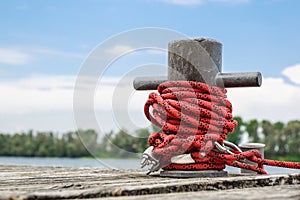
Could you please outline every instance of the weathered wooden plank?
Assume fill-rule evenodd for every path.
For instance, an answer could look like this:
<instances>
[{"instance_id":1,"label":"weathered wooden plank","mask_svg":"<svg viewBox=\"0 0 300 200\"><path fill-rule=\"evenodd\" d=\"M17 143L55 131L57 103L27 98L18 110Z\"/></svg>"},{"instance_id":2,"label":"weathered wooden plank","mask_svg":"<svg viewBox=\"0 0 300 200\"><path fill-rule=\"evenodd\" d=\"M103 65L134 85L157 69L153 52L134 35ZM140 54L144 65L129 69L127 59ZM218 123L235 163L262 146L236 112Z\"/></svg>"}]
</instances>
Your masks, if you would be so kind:
<instances>
[{"instance_id":1,"label":"weathered wooden plank","mask_svg":"<svg viewBox=\"0 0 300 200\"><path fill-rule=\"evenodd\" d=\"M186 192L178 193L160 194L146 195L142 196L142 200L165 200L186 199L191 200L196 199L215 200L219 199L225 200L223 199L238 200L242 199L245 200L255 200L259 199L270 200L282 200L282 199L286 200L293 199L291 200L300 199L300 185L281 185L279 186L260 187L237 189L210 191ZM137 200L141 199L141 196L123 196L121 197L109 197L104 199L110 200L114 199L119 200ZM98 198L94 199L97 200Z\"/></svg>"},{"instance_id":2,"label":"weathered wooden plank","mask_svg":"<svg viewBox=\"0 0 300 200\"><path fill-rule=\"evenodd\" d=\"M187 179L163 178L156 175L148 176L143 171L117 170L105 170L96 168L86 167L75 168L69 167L45 167L23 166L0 166L0 199L63 199L90 198L126 196L131 196L157 194L168 197L173 195L166 193L176 193L183 192L194 192L190 195L197 195L196 191L202 191L211 190L215 191L222 190L247 188L293 184L294 187L300 184L300 174L245 176L236 176L213 178L191 178ZM185 195L181 193L177 195Z\"/></svg>"}]
</instances>

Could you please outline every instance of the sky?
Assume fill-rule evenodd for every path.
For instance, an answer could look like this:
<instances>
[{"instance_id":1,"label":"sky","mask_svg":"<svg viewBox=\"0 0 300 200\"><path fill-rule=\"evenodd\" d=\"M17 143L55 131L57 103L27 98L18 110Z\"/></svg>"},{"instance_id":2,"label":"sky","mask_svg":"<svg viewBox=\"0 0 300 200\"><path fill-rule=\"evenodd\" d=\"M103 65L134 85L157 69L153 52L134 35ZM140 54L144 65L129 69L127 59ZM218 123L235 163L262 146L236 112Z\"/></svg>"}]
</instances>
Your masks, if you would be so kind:
<instances>
[{"instance_id":1,"label":"sky","mask_svg":"<svg viewBox=\"0 0 300 200\"><path fill-rule=\"evenodd\" d=\"M223 43L223 72L234 72L260 71L263 75L263 83L261 88L240 88L228 89L228 97L233 104L234 114L249 119L255 118L286 122L290 120L300 119L300 50L300 1L294 0L127 0L66 0L62 1L56 0L33 1L11 0L0 3L0 90L1 94L0 105L0 132L12 132L34 130L63 132L75 130L79 128L95 128L106 132L117 127L129 129L148 127L149 123L143 115L143 105L150 91L136 92L132 88L129 77L145 75L165 75L166 71L167 56L165 50L170 39L182 36L215 38ZM95 81L89 80L96 89L88 95L93 98L90 112L86 113L76 107L76 84L94 52L102 48L102 54L96 54L96 62L100 69L105 69L102 73L98 72ZM161 49L146 49L136 51L140 44L155 39L161 44ZM151 30L150 26L154 30L160 29L163 34L156 38L150 33L136 34L141 30ZM133 33L133 41L122 38L127 33ZM105 58L116 58L112 63L104 63ZM91 121L89 117L96 118ZM122 81L126 80L120 87Z\"/></svg>"}]
</instances>

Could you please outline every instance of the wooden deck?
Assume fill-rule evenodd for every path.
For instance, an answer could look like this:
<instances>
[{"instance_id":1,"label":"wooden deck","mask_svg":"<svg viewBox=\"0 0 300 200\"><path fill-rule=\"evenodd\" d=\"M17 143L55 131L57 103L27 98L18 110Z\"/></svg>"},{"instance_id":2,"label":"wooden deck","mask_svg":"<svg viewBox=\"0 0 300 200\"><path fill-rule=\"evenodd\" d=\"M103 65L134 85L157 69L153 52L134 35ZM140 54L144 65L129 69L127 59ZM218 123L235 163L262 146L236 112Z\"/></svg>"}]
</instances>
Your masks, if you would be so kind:
<instances>
[{"instance_id":1,"label":"wooden deck","mask_svg":"<svg viewBox=\"0 0 300 200\"><path fill-rule=\"evenodd\" d=\"M168 178L163 178L156 175L146 176L145 172L139 171L121 170L105 170L97 168L85 167L76 168L70 167L47 167L25 166L2 166L0 168L0 199L104 199L117 199L121 200L128 199L162 199L166 200L171 199L253 199L300 199L300 174L268 175L260 175L244 176L230 175L229 177L209 178L190 178L186 179Z\"/></svg>"}]
</instances>

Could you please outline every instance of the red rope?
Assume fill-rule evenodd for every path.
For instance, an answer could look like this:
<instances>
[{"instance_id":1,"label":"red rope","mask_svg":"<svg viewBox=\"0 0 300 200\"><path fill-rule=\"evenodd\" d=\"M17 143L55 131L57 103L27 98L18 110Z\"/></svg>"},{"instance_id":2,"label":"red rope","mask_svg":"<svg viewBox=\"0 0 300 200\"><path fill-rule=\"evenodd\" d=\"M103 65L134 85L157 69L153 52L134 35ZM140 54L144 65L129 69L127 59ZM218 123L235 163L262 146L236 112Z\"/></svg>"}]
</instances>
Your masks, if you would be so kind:
<instances>
[{"instance_id":1,"label":"red rope","mask_svg":"<svg viewBox=\"0 0 300 200\"><path fill-rule=\"evenodd\" d=\"M228 133L232 132L237 125L237 121L232 120L232 105L226 98L226 89L208 85L200 82L184 81L172 81L163 83L158 88L159 94L155 93L151 93L148 100L145 105L144 110L146 116L153 124L162 129L162 133L152 133L148 139L149 145L154 147L152 153L160 162L163 169L168 170L209 170L207 169L222 170L227 165L251 170L261 174L267 174L262 166L267 165L300 169L300 163L285 162L262 159L261 153L257 150L253 150L242 152L233 149L231 154L218 151L215 146L215 141L222 145L226 139ZM177 164L171 163L171 157L190 153L195 163L183 164ZM257 166L244 163L245 158L258 164Z\"/></svg>"}]
</instances>

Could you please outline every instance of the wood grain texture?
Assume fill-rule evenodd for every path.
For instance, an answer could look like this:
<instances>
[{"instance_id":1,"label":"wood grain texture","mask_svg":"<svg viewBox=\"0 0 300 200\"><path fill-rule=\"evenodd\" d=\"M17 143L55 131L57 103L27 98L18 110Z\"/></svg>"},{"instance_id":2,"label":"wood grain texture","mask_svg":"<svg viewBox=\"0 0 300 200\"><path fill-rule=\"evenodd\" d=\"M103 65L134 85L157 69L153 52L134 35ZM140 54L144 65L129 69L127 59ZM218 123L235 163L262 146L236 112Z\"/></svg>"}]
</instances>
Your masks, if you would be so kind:
<instances>
[{"instance_id":1,"label":"wood grain texture","mask_svg":"<svg viewBox=\"0 0 300 200\"><path fill-rule=\"evenodd\" d=\"M148 176L142 171L102 169L89 167L47 167L25 166L0 166L0 199L84 199L110 197L121 199L148 199L152 198L157 199L169 199L190 197L193 198L198 198L206 195L208 199L215 199L221 195L222 199L227 195L226 198L234 199L236 195L240 197L246 192L251 200L251 194L256 195L265 195L264 198L269 195L270 198L278 193L276 197L287 198L299 198L300 192L300 174L270 175L264 175L240 176L232 175L228 177L210 178L191 178L187 179L167 178L162 178L157 175Z\"/></svg>"}]
</instances>

